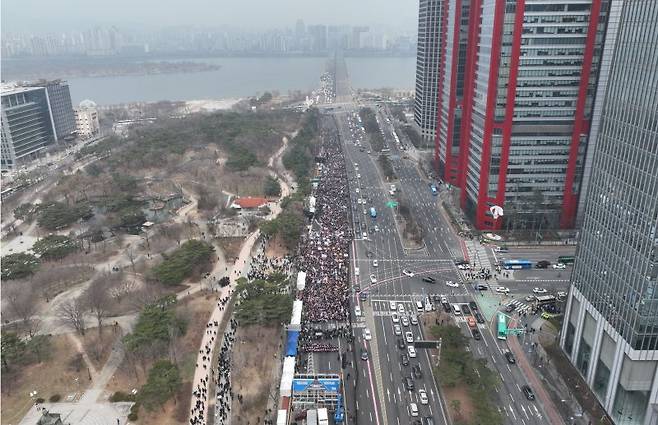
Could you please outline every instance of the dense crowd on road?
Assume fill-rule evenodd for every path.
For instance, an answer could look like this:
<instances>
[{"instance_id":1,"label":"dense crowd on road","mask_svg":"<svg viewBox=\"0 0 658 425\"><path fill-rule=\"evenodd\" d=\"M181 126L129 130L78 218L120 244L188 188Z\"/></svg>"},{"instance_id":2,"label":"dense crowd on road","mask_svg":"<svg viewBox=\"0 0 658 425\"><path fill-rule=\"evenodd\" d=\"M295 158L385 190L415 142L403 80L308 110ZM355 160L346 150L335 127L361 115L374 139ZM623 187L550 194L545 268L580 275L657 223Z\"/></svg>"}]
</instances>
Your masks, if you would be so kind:
<instances>
[{"instance_id":1,"label":"dense crowd on road","mask_svg":"<svg viewBox=\"0 0 658 425\"><path fill-rule=\"evenodd\" d=\"M344 321L348 314L348 294L349 290L348 279L348 249L351 238L347 217L348 191L346 171L342 152L336 136L325 137L322 155L324 162L322 166L321 182L316 191L315 195L319 213L315 217L313 228L306 243L301 244L298 269L307 272L306 287L302 294L305 321L314 322Z\"/></svg>"},{"instance_id":2,"label":"dense crowd on road","mask_svg":"<svg viewBox=\"0 0 658 425\"><path fill-rule=\"evenodd\" d=\"M238 323L236 319L231 318L229 325L225 332L220 351L218 355L217 372L214 378L216 385L216 397L215 420L215 424L223 424L228 422L231 406L231 402L234 398L234 394L231 388L230 371L232 346L235 339L236 328Z\"/></svg>"}]
</instances>

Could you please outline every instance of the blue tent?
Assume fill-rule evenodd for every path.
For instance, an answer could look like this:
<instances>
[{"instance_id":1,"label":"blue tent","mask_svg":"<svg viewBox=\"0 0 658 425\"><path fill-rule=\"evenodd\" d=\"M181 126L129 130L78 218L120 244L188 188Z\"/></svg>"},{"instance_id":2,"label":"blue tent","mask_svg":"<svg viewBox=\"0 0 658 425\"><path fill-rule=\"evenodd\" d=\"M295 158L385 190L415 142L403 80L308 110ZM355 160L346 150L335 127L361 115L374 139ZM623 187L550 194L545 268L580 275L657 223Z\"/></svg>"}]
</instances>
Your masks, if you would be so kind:
<instances>
[{"instance_id":1,"label":"blue tent","mask_svg":"<svg viewBox=\"0 0 658 425\"><path fill-rule=\"evenodd\" d=\"M287 336L286 352L286 356L296 356L297 352L297 348L300 331L289 330Z\"/></svg>"}]
</instances>

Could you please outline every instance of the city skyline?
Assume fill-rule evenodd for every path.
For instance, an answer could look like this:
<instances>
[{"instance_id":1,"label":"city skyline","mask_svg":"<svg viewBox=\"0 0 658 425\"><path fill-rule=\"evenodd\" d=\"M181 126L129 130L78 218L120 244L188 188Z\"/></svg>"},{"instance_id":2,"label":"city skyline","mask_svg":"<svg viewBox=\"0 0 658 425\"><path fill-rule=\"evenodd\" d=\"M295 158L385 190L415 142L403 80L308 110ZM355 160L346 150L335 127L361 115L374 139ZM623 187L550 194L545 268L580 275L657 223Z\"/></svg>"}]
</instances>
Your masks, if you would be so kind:
<instances>
[{"instance_id":1,"label":"city skyline","mask_svg":"<svg viewBox=\"0 0 658 425\"><path fill-rule=\"evenodd\" d=\"M57 31L66 28L79 30L98 25L114 25L119 21L123 26L151 30L172 26L196 25L202 27L213 27L219 25L228 25L245 28L273 28L285 26L293 27L299 18L312 23L323 23L329 25L380 25L400 28L405 31L416 31L418 1L400 2L393 0L367 0L356 2L345 0L324 3L299 0L286 0L279 2L260 0L243 4L201 0L188 1L185 8L170 7L154 0L141 0L137 2L122 0L106 4L90 3L78 0L70 0L68 7L64 8L57 4L35 0L11 0L3 2L1 19L3 32L20 32L36 28L43 33ZM346 15L343 11L348 9L352 12Z\"/></svg>"}]
</instances>

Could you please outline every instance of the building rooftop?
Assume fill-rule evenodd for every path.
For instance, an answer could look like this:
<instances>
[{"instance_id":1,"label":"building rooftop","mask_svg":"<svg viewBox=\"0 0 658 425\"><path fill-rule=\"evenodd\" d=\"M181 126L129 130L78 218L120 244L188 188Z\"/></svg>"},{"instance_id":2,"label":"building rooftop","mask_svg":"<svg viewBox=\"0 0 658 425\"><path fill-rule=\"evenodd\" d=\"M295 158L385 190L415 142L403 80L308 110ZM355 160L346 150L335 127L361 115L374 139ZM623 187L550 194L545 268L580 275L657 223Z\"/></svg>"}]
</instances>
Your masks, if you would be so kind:
<instances>
[{"instance_id":1,"label":"building rooftop","mask_svg":"<svg viewBox=\"0 0 658 425\"><path fill-rule=\"evenodd\" d=\"M264 205L268 203L268 199L257 197L244 197L242 198L237 198L233 203L241 208L257 208Z\"/></svg>"}]
</instances>

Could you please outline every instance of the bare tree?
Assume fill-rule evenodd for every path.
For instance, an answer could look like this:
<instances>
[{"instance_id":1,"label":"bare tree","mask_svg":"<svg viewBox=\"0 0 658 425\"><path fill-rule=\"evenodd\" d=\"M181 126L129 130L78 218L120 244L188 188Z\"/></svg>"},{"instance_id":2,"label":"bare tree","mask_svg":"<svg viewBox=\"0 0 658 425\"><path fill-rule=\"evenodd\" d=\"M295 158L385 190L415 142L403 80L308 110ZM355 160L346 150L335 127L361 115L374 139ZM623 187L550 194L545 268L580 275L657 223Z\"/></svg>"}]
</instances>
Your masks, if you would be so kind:
<instances>
[{"instance_id":1,"label":"bare tree","mask_svg":"<svg viewBox=\"0 0 658 425\"><path fill-rule=\"evenodd\" d=\"M84 321L85 307L82 297L74 299L69 299L61 303L57 309L56 314L61 324L68 327L82 335L85 335L85 319Z\"/></svg>"},{"instance_id":2,"label":"bare tree","mask_svg":"<svg viewBox=\"0 0 658 425\"><path fill-rule=\"evenodd\" d=\"M13 317L21 322L22 329L27 331L32 338L38 326L38 321L33 317L37 310L36 301L36 292L33 283L26 282L19 285L13 285L9 288L5 289L5 297L10 312Z\"/></svg>"},{"instance_id":3,"label":"bare tree","mask_svg":"<svg viewBox=\"0 0 658 425\"><path fill-rule=\"evenodd\" d=\"M108 304L110 300L107 284L107 280L105 275L101 275L100 277L93 280L87 289L84 294L84 303L88 310L95 316L98 326L99 342L102 338L102 329L101 329L103 320L108 314Z\"/></svg>"},{"instance_id":4,"label":"bare tree","mask_svg":"<svg viewBox=\"0 0 658 425\"><path fill-rule=\"evenodd\" d=\"M126 250L126 255L130 261L131 263L133 273L135 273L135 262L136 254L134 250L131 245L129 245Z\"/></svg>"}]
</instances>

